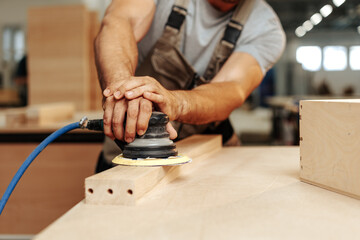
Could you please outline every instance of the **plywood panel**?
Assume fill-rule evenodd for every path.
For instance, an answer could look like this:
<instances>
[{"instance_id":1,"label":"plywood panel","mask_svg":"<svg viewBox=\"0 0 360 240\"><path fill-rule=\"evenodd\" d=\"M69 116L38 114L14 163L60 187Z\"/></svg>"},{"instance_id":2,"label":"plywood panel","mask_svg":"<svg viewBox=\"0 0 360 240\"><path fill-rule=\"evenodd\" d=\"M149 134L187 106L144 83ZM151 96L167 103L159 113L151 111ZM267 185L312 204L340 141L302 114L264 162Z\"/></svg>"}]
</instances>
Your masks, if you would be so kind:
<instances>
[{"instance_id":1,"label":"plywood panel","mask_svg":"<svg viewBox=\"0 0 360 240\"><path fill-rule=\"evenodd\" d=\"M15 189L6 206L0 218L0 234L35 234L48 225L60 216L83 198L83 185L84 179L94 173L95 165L98 156L101 150L102 144L64 143L56 143L48 146L35 160L25 173ZM2 195L10 181L20 166L26 158L38 144L14 143L16 144L0 144L0 150L1 154L0 163L0 194Z\"/></svg>"},{"instance_id":2,"label":"plywood panel","mask_svg":"<svg viewBox=\"0 0 360 240\"><path fill-rule=\"evenodd\" d=\"M28 36L29 100L29 104L37 104L64 101L71 101L75 103L78 110L88 110L90 105L89 97L90 93L89 56L90 43L89 38L89 24L90 16L85 6L79 5L75 6L56 6L31 8L28 12Z\"/></svg>"},{"instance_id":3,"label":"plywood panel","mask_svg":"<svg viewBox=\"0 0 360 240\"><path fill-rule=\"evenodd\" d=\"M350 100L332 100L300 101L300 138L301 160L301 172L300 176L303 181L308 182L327 189L336 191L360 199L360 136L360 100L354 99Z\"/></svg>"}]
</instances>

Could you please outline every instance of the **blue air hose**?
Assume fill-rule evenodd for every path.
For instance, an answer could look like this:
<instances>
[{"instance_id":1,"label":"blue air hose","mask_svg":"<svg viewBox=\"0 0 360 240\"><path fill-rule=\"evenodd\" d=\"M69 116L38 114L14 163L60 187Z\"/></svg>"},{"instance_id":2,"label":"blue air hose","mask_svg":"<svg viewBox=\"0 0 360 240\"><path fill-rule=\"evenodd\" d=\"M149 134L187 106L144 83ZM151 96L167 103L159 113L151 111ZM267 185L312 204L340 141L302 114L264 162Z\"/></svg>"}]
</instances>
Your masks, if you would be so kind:
<instances>
[{"instance_id":1,"label":"blue air hose","mask_svg":"<svg viewBox=\"0 0 360 240\"><path fill-rule=\"evenodd\" d=\"M101 119L97 120L89 120L89 122L85 116L80 122L76 122L68 125L56 131L50 135L37 146L33 151L27 158L16 173L6 190L2 197L0 201L0 216L7 202L15 187L26 170L33 161L40 153L44 148L56 139L62 135L72 130L79 128L87 128L91 130L102 130L103 124Z\"/></svg>"}]
</instances>

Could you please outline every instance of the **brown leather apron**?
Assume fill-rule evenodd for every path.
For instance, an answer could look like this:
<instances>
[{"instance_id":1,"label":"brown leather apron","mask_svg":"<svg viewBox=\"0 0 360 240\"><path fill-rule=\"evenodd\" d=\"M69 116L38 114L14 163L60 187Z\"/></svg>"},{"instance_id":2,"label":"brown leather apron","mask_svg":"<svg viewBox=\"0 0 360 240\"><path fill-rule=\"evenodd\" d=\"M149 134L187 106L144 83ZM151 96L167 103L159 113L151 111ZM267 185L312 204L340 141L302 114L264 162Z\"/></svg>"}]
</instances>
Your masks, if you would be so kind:
<instances>
[{"instance_id":1,"label":"brown leather apron","mask_svg":"<svg viewBox=\"0 0 360 240\"><path fill-rule=\"evenodd\" d=\"M189 0L176 0L175 4L169 17L162 35L155 44L146 57L141 65L137 68L135 76L151 76L160 82L166 89L173 90L189 90L202 84L209 83L225 62L233 51L245 23L251 11L254 0L245 0L237 6L230 21L224 31L224 36L216 47L212 57L205 72L204 76L199 76L180 51L180 46L184 29L184 23L187 12L187 7ZM178 133L178 140L194 134L222 134L224 144L231 139L235 144L234 137L234 131L228 119L221 122L217 122L201 125L197 125L185 124L174 121L173 124Z\"/></svg>"}]
</instances>

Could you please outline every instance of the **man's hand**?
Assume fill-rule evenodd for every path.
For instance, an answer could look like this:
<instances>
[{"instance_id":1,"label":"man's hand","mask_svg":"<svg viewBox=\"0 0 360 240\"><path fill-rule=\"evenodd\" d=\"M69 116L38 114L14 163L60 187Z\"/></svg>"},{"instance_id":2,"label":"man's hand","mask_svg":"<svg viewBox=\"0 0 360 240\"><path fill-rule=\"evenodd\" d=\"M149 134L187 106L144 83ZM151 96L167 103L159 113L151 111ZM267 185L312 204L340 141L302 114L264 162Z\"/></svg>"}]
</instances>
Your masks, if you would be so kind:
<instances>
[{"instance_id":1,"label":"man's hand","mask_svg":"<svg viewBox=\"0 0 360 240\"><path fill-rule=\"evenodd\" d=\"M142 97L137 98L130 100L124 98L119 100L114 98L114 96L110 96L105 98L104 99L104 105L103 103L104 115L103 117L104 121L104 134L112 139L116 139L123 140L129 143L133 141L136 135L136 133L141 136L147 131L148 123L152 113L152 102ZM171 139L175 139L177 137L177 133L170 123L168 123L167 128ZM125 115L126 117L126 125L124 130Z\"/></svg>"},{"instance_id":2,"label":"man's hand","mask_svg":"<svg viewBox=\"0 0 360 240\"><path fill-rule=\"evenodd\" d=\"M124 82L118 89L114 94L114 98L119 100L123 98L130 100L137 99L135 98L143 97L148 100L149 100L157 105L160 111L168 115L170 120L176 120L181 112L180 103L181 99L177 98L175 92L165 89L158 81L151 77L132 77L131 81Z\"/></svg>"},{"instance_id":3,"label":"man's hand","mask_svg":"<svg viewBox=\"0 0 360 240\"><path fill-rule=\"evenodd\" d=\"M136 133L139 135L143 135L147 129L149 120L152 112L152 103L148 100L141 98L134 99L129 101L126 99L117 100L112 96L105 98L104 107L104 117L103 115L104 123L104 134L113 139L116 138L120 140L124 140L127 142L131 142L134 140ZM126 125L124 130L124 126L125 116L126 118Z\"/></svg>"}]
</instances>

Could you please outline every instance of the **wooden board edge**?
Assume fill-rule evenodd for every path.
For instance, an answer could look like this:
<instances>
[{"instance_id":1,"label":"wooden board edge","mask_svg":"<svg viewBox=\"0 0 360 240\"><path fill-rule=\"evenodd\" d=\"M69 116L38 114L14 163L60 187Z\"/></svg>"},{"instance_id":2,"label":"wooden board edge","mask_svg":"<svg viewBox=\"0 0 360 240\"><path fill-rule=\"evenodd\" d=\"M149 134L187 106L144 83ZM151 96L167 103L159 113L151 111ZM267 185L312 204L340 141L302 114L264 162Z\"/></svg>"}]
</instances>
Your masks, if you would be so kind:
<instances>
[{"instance_id":1,"label":"wooden board edge","mask_svg":"<svg viewBox=\"0 0 360 240\"><path fill-rule=\"evenodd\" d=\"M301 181L308 184L318 187L340 194L350 197L355 199L360 200L360 196L358 195L343 191L343 190L338 189L321 184L301 177L299 177L300 181Z\"/></svg>"},{"instance_id":2,"label":"wooden board edge","mask_svg":"<svg viewBox=\"0 0 360 240\"><path fill-rule=\"evenodd\" d=\"M129 168L130 176L132 171L135 175L131 177L130 181L122 179L122 176L115 176L114 174L124 171L124 169L129 167L119 166L91 176L85 179L85 204L105 204L114 205L118 204L125 205L133 205L146 194L159 185L165 185L177 178L185 171L189 171L189 169L196 168L197 163L220 150L222 147L221 135L212 135L210 138L209 135L194 135L177 143L180 149L183 148L184 154L194 159L193 160L193 164L188 166L188 164L177 166L142 168L137 167L133 168ZM123 193L120 195L124 197L123 202L118 194L114 201L105 197L92 195L96 190L97 180L100 184L101 193L104 193L106 189L112 189L116 186L123 186L124 181L126 186L131 186L131 191L135 193L130 199L128 195ZM199 145L190 148L189 144L193 145L192 141ZM144 180L149 177L149 182ZM111 191L111 195L116 192ZM115 178L111 179L113 174ZM145 184L141 183L143 180Z\"/></svg>"}]
</instances>

